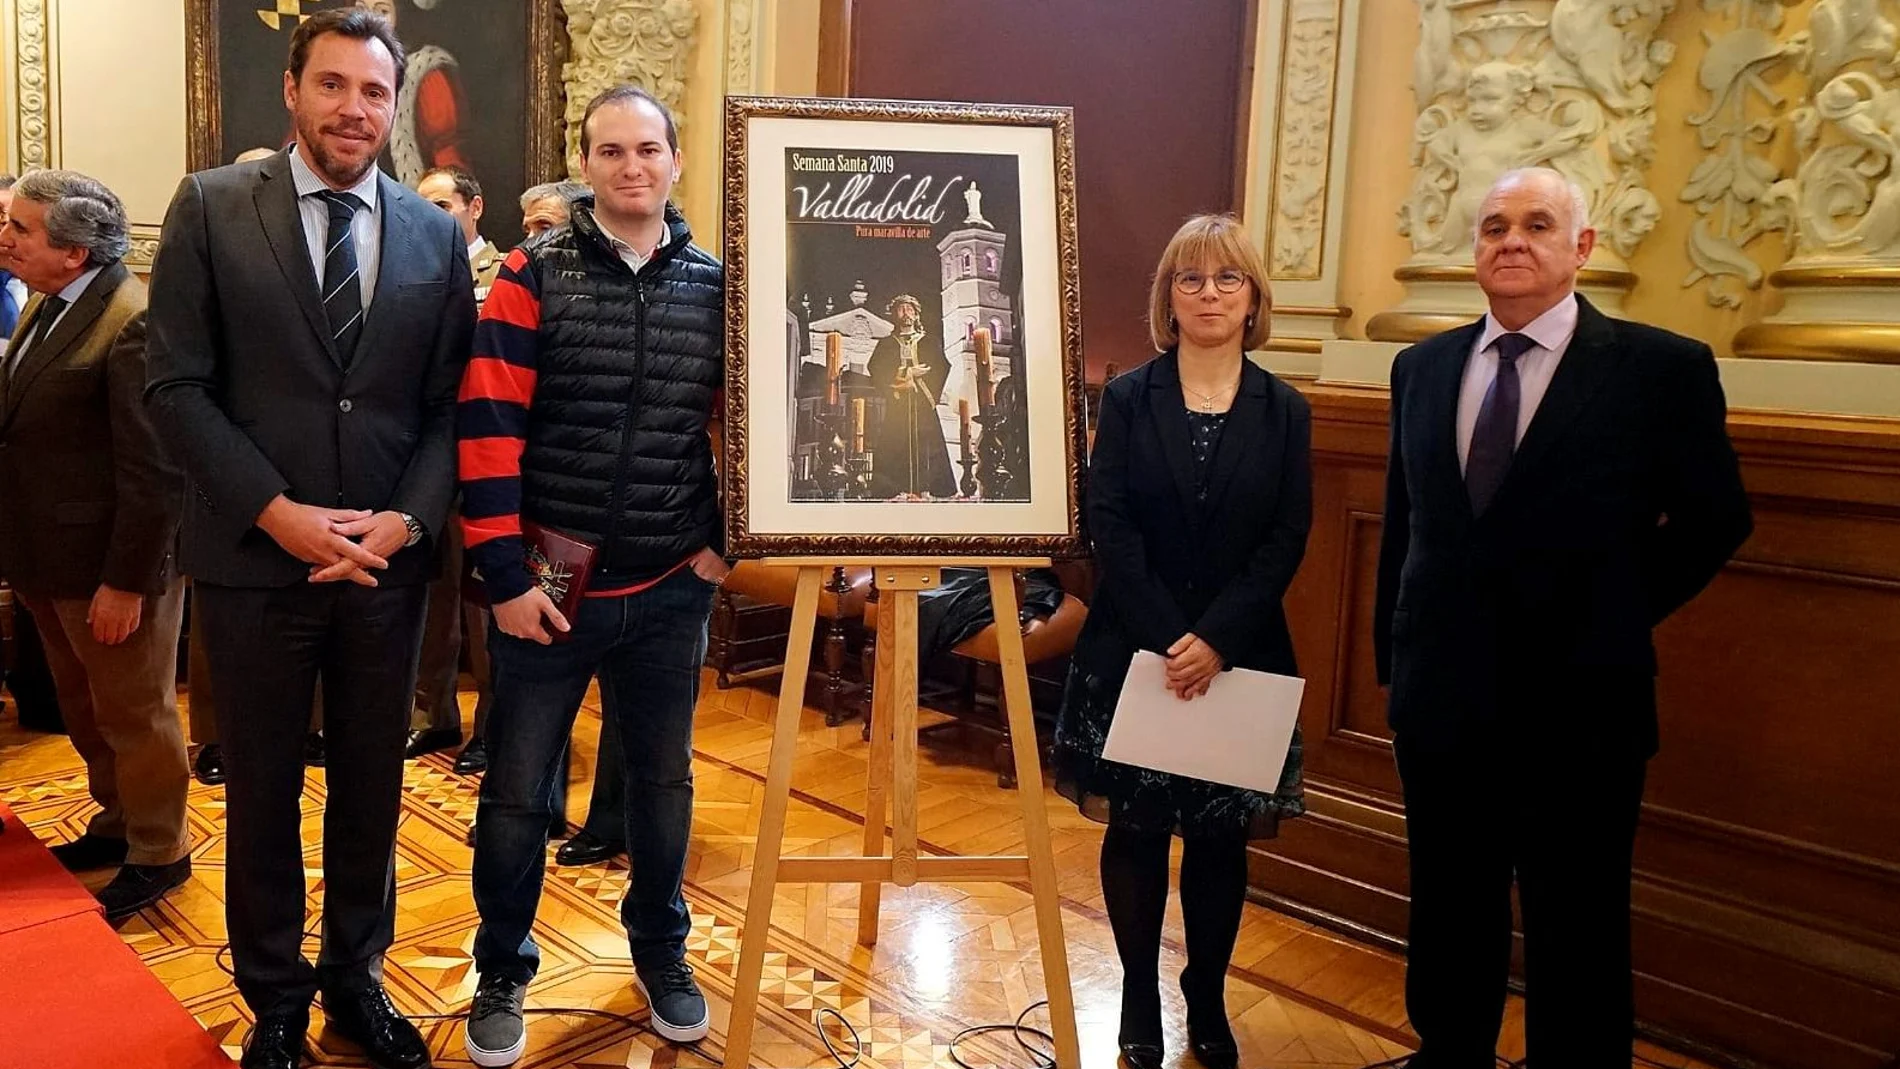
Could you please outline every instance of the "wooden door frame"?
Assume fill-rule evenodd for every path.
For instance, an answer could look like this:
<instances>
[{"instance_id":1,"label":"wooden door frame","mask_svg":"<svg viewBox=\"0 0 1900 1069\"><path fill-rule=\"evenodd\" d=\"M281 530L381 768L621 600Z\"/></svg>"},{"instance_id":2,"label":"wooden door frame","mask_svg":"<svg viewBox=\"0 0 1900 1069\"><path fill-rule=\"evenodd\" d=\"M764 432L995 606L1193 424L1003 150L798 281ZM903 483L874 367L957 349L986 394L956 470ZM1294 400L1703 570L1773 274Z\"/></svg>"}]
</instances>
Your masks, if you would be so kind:
<instances>
[{"instance_id":1,"label":"wooden door frame","mask_svg":"<svg viewBox=\"0 0 1900 1069\"><path fill-rule=\"evenodd\" d=\"M854 0L821 0L817 80L816 90L820 97L847 97L851 95L854 44L853 27Z\"/></svg>"}]
</instances>

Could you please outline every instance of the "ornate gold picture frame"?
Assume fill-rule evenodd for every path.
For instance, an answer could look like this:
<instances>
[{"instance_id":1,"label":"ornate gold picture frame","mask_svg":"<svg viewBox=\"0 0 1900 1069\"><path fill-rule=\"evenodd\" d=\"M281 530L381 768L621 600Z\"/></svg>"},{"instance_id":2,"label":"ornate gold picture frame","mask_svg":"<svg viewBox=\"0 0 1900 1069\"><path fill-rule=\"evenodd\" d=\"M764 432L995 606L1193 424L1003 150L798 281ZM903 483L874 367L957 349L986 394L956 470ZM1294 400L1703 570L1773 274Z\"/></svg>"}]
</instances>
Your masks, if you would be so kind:
<instances>
[{"instance_id":1,"label":"ornate gold picture frame","mask_svg":"<svg viewBox=\"0 0 1900 1069\"><path fill-rule=\"evenodd\" d=\"M739 556L1076 556L1083 551L1080 504L1086 421L1080 315L1072 112L1067 108L837 99L729 97L724 136L728 359L722 484L730 551Z\"/></svg>"},{"instance_id":2,"label":"ornate gold picture frame","mask_svg":"<svg viewBox=\"0 0 1900 1069\"><path fill-rule=\"evenodd\" d=\"M452 162L470 169L486 187L482 230L491 239L511 246L520 236L517 195L529 185L565 177L561 68L567 52L563 13L556 0L270 0L187 0L188 166L194 171L221 165L248 148L281 146L292 133L282 102L281 78L291 33L304 18L328 7L362 6L391 16L409 55L394 134L383 169L407 185L427 166Z\"/></svg>"}]
</instances>

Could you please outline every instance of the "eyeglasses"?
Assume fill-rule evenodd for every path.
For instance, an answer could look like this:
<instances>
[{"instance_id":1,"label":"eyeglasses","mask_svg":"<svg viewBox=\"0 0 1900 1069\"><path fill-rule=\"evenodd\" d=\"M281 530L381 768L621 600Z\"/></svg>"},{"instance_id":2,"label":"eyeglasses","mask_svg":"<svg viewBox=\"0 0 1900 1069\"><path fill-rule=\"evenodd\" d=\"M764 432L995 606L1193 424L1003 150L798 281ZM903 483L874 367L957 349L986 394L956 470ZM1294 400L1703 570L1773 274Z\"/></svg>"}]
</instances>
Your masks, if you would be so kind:
<instances>
[{"instance_id":1,"label":"eyeglasses","mask_svg":"<svg viewBox=\"0 0 1900 1069\"><path fill-rule=\"evenodd\" d=\"M1185 295L1199 294L1209 280L1209 276L1194 270L1176 271L1173 277L1173 284L1178 291ZM1248 276L1237 270L1225 269L1210 277L1216 290L1223 294L1232 294L1238 292L1248 281Z\"/></svg>"}]
</instances>

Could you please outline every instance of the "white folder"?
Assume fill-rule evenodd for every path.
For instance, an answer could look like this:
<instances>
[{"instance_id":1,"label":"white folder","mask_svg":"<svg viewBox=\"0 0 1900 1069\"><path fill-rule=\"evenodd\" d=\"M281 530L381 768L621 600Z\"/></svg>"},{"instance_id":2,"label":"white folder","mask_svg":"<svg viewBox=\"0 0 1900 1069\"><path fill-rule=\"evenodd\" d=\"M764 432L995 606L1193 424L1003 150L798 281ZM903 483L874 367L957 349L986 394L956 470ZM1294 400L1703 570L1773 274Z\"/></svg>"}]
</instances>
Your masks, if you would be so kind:
<instances>
[{"instance_id":1,"label":"white folder","mask_svg":"<svg viewBox=\"0 0 1900 1069\"><path fill-rule=\"evenodd\" d=\"M1233 669L1217 674L1205 694L1186 702L1166 687L1166 659L1152 652L1138 651L1133 657L1103 749L1104 759L1208 781L1270 793L1276 791L1290 747L1305 684L1304 679L1245 669Z\"/></svg>"}]
</instances>

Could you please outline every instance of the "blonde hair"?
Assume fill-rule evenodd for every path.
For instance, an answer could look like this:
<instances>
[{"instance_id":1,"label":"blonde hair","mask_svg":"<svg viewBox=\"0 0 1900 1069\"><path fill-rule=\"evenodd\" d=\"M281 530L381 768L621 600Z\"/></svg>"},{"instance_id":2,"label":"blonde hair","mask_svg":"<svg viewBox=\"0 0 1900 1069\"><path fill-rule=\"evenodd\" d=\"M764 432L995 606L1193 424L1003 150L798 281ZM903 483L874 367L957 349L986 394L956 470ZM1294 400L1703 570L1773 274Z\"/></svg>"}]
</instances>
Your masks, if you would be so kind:
<instances>
[{"instance_id":1,"label":"blonde hair","mask_svg":"<svg viewBox=\"0 0 1900 1069\"><path fill-rule=\"evenodd\" d=\"M1179 344L1179 331L1172 318L1171 303L1174 274L1185 266L1194 267L1209 261L1222 268L1237 269L1251 281L1259 304L1243 337L1243 348L1249 350L1261 348L1269 337L1272 300L1264 266L1240 222L1230 213L1196 215L1185 222L1170 240L1161 257L1152 281L1149 323L1151 339L1156 351L1164 351Z\"/></svg>"}]
</instances>

